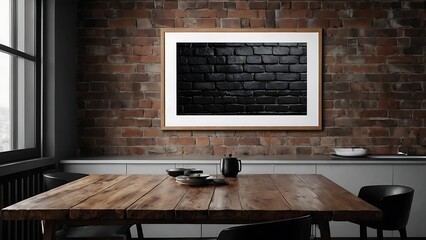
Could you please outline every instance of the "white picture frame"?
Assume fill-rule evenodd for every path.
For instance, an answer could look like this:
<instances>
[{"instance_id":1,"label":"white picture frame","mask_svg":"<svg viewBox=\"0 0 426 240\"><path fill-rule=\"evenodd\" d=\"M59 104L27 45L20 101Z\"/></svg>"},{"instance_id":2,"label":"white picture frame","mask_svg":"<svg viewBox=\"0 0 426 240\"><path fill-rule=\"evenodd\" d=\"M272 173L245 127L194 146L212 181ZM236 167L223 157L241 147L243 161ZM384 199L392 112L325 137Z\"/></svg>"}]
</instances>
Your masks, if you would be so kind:
<instances>
[{"instance_id":1,"label":"white picture frame","mask_svg":"<svg viewBox=\"0 0 426 240\"><path fill-rule=\"evenodd\" d=\"M177 29L161 29L161 60L162 68L161 111L162 115L161 126L162 130L322 130L322 124L322 33L322 29ZM177 103L178 96L177 57L177 43L225 43L280 43L285 44L306 43L306 113L298 115L278 114L273 115L251 114L217 114L213 113L201 114L179 114Z\"/></svg>"}]
</instances>

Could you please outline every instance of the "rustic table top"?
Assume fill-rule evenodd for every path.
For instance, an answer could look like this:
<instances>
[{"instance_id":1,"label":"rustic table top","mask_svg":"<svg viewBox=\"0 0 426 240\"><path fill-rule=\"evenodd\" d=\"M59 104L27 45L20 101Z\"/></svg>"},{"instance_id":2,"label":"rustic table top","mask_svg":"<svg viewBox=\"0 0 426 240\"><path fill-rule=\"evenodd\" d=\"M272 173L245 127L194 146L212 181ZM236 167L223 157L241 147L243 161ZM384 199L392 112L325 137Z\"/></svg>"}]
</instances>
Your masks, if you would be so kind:
<instances>
[{"instance_id":1,"label":"rustic table top","mask_svg":"<svg viewBox=\"0 0 426 240\"><path fill-rule=\"evenodd\" d=\"M177 183L174 178L164 175L119 175L103 174L101 175L91 175L12 205L2 210L2 218L6 220L27 219L54 220L125 220L139 222L149 222L238 223L287 218L301 215L310 214L329 221L334 220L341 221L371 219L380 219L381 211L362 200L322 175L312 174L298 174L240 175L236 178L227 178L229 185L188 186Z\"/></svg>"},{"instance_id":2,"label":"rustic table top","mask_svg":"<svg viewBox=\"0 0 426 240\"><path fill-rule=\"evenodd\" d=\"M3 209L1 215L4 220L19 220L32 219L45 221L45 232L43 236L44 240L55 240L55 225L60 223L69 224L113 224L156 223L246 223L288 218L310 214L319 227L322 240L331 240L329 221L351 221L380 219L382 214L380 210L359 198L325 177L317 174L286 174L240 175L236 178L227 178L228 185L189 186L180 184L172 177L165 175L123 175L104 174L100 175L91 175L27 199Z\"/></svg>"}]
</instances>

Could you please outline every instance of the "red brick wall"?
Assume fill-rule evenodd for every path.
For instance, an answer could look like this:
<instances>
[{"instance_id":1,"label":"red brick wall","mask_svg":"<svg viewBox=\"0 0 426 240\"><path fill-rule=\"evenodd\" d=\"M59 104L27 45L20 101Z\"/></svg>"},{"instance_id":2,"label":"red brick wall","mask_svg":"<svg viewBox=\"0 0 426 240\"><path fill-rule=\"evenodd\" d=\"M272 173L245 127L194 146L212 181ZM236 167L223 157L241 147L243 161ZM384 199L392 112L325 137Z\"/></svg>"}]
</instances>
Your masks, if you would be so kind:
<instances>
[{"instance_id":1,"label":"red brick wall","mask_svg":"<svg viewBox=\"0 0 426 240\"><path fill-rule=\"evenodd\" d=\"M253 1L168 1L84 0L79 3L78 109L79 155L140 155L155 154L222 155L229 152L238 155L320 154L331 153L334 146L364 146L374 153L394 153L400 137L404 137L412 152L426 153L426 72L425 1ZM162 27L199 28L323 28L323 131L161 131L160 126L160 31Z\"/></svg>"}]
</instances>

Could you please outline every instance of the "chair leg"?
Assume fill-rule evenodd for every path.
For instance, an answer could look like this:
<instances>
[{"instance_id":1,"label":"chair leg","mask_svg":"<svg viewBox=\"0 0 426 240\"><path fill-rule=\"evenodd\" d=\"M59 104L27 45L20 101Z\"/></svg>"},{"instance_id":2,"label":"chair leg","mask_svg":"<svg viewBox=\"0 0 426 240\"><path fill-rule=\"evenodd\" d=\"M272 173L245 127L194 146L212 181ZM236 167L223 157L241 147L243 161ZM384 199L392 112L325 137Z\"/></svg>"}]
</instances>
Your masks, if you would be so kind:
<instances>
[{"instance_id":1,"label":"chair leg","mask_svg":"<svg viewBox=\"0 0 426 240\"><path fill-rule=\"evenodd\" d=\"M140 224L136 224L137 231L138 237L139 240L145 239L144 238L144 233L143 235L142 225Z\"/></svg>"},{"instance_id":2,"label":"chair leg","mask_svg":"<svg viewBox=\"0 0 426 240\"><path fill-rule=\"evenodd\" d=\"M381 229L377 229L377 237L379 240L383 240L383 230Z\"/></svg>"},{"instance_id":3,"label":"chair leg","mask_svg":"<svg viewBox=\"0 0 426 240\"><path fill-rule=\"evenodd\" d=\"M399 230L400 234L400 236L401 240L406 240L407 238L406 228L404 226L404 228Z\"/></svg>"},{"instance_id":4,"label":"chair leg","mask_svg":"<svg viewBox=\"0 0 426 240\"><path fill-rule=\"evenodd\" d=\"M360 239L363 240L367 240L367 227L363 225L360 225Z\"/></svg>"}]
</instances>

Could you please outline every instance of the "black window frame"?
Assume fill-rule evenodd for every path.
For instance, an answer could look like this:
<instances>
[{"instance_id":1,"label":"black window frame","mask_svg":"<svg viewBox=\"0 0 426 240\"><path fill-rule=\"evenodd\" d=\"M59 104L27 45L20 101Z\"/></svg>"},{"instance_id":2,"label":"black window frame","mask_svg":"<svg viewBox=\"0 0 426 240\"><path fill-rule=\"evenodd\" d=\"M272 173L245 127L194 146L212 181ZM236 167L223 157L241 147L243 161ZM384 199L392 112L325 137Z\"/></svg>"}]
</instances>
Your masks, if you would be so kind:
<instances>
[{"instance_id":1,"label":"black window frame","mask_svg":"<svg viewBox=\"0 0 426 240\"><path fill-rule=\"evenodd\" d=\"M35 138L34 147L13 150L0 152L0 164L38 158L42 157L42 118L41 120L42 112L42 35L43 27L42 29L43 20L43 0L34 0L34 16L35 20L34 33L34 55L31 55L0 43L0 51L9 55L28 60L34 63L34 99L35 97L34 110L35 115L34 118L35 122L34 124L35 128L34 130ZM14 105L10 113L16 116L16 108ZM16 129L10 131L15 133ZM14 8L12 12L16 12ZM16 24L14 21L12 24ZM12 128L15 124L13 124Z\"/></svg>"}]
</instances>

